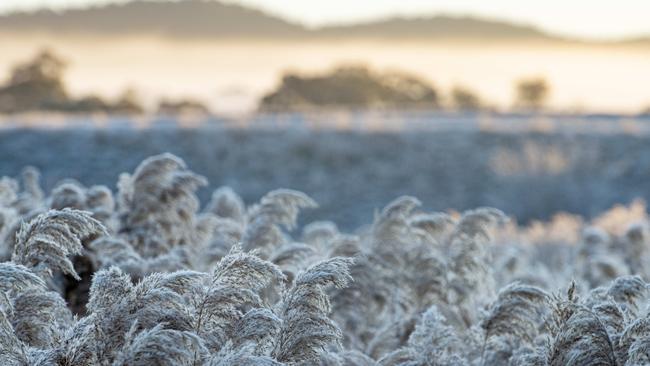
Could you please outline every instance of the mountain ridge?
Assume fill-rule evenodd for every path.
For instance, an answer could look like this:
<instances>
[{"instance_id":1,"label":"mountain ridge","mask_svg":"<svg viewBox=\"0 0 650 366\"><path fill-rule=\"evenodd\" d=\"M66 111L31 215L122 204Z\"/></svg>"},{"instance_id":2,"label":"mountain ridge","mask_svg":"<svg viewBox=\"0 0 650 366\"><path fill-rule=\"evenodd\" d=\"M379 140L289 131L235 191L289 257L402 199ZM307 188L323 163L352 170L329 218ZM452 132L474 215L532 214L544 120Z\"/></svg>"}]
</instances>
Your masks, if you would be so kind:
<instances>
[{"instance_id":1,"label":"mountain ridge","mask_svg":"<svg viewBox=\"0 0 650 366\"><path fill-rule=\"evenodd\" d=\"M17 33L54 32L61 34L85 34L110 36L131 35L156 35L170 37L205 38L231 38L236 37L274 39L313 38L399 38L422 39L458 38L469 39L499 39L503 40L520 39L561 40L566 38L553 35L531 26L475 17L440 15L414 18L396 17L358 23L309 28L301 24L289 21L253 8L214 1L193 0L180 2L140 1L83 8L70 8L62 11L40 10L32 12L18 12L0 15L0 31Z\"/></svg>"}]
</instances>

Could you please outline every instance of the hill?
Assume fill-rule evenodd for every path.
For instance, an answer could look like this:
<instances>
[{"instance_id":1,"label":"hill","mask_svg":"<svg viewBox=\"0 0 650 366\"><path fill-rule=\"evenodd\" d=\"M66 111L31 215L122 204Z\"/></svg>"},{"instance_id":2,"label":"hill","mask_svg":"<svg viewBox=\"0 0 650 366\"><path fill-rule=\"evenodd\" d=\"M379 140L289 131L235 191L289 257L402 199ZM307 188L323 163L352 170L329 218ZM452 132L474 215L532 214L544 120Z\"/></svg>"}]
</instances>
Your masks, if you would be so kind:
<instances>
[{"instance_id":1,"label":"hill","mask_svg":"<svg viewBox=\"0 0 650 366\"><path fill-rule=\"evenodd\" d=\"M479 40L484 39L560 39L530 26L513 24L505 22L467 17L435 16L436 17L404 18L399 17L371 22L323 28L317 31L319 35L337 37L378 38L393 38L428 39L432 38L473 39Z\"/></svg>"},{"instance_id":2,"label":"hill","mask_svg":"<svg viewBox=\"0 0 650 366\"><path fill-rule=\"evenodd\" d=\"M290 22L254 9L241 6L221 3L217 1L190 0L181 2L138 1L87 8L72 8L62 11L42 10L29 13L12 13L0 17L0 31L18 33L45 32L59 34L88 34L109 36L132 35L150 35L197 38L231 38L235 37L272 39L340 37L359 38L410 38L425 39L429 38L510 39L532 38L539 39L557 39L533 27L477 18L441 16L411 19L407 18L394 18L364 23L323 27L318 29L309 29L300 24Z\"/></svg>"},{"instance_id":3,"label":"hill","mask_svg":"<svg viewBox=\"0 0 650 366\"><path fill-rule=\"evenodd\" d=\"M13 13L0 17L0 31L24 33L35 32L54 32L58 34L88 34L112 36L117 35L161 35L165 36L210 38L217 37L268 37L272 38L298 36L305 33L305 28L268 15L260 11L240 6L197 0L178 2L164 2L138 1L122 4L114 4L98 7L69 9L61 12L44 10L28 13Z\"/></svg>"}]
</instances>

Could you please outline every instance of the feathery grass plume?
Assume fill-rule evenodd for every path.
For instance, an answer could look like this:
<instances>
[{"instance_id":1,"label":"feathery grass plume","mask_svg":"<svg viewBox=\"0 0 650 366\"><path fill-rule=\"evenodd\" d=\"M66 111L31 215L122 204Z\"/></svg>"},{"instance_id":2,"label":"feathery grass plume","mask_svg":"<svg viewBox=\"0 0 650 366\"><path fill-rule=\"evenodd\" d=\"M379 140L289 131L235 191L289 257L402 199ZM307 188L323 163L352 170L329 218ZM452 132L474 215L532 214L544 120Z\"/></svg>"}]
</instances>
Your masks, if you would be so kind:
<instances>
[{"instance_id":1,"label":"feathery grass plume","mask_svg":"<svg viewBox=\"0 0 650 366\"><path fill-rule=\"evenodd\" d=\"M523 346L531 346L539 334L539 330L544 320L544 309L548 307L551 296L541 289L519 283L513 283L500 290L496 300L490 306L487 314L480 324L484 331L483 364L491 365L506 364L517 349ZM506 343L507 349L502 349L503 343L507 338L513 341Z\"/></svg>"},{"instance_id":2,"label":"feathery grass plume","mask_svg":"<svg viewBox=\"0 0 650 366\"><path fill-rule=\"evenodd\" d=\"M324 348L340 341L342 335L340 329L328 316L331 309L330 301L325 291L330 286L340 288L346 286L352 279L349 272L349 268L353 263L353 259L337 257L314 264L296 277L293 285L285 294L278 308L278 312L283 321L282 326L273 354L276 360L290 364L315 361Z\"/></svg>"},{"instance_id":3,"label":"feathery grass plume","mask_svg":"<svg viewBox=\"0 0 650 366\"><path fill-rule=\"evenodd\" d=\"M639 318L627 326L621 334L616 345L616 347L619 364L623 365L628 365L628 359L632 357L632 361L629 364L635 365L650 353L648 353L650 344L648 344L650 339L647 334L650 334L650 318L646 317Z\"/></svg>"},{"instance_id":4,"label":"feathery grass plume","mask_svg":"<svg viewBox=\"0 0 650 366\"><path fill-rule=\"evenodd\" d=\"M380 306L390 305L396 309L402 307L416 307L417 298L413 281L413 271L403 271L413 264L421 252L421 241L417 234L419 230L410 226L409 221L416 207L421 205L420 201L413 197L407 196L401 196L391 202L377 215L368 235L364 239L364 249L362 253L368 257L369 272L376 278L369 278L370 283L362 282L363 285L378 286L374 282L382 282L381 286L389 286L379 292L386 292L386 297L373 298L380 301ZM355 275L359 273L354 268Z\"/></svg>"},{"instance_id":5,"label":"feathery grass plume","mask_svg":"<svg viewBox=\"0 0 650 366\"><path fill-rule=\"evenodd\" d=\"M384 321L390 316L395 307L393 297L398 296L400 282L392 276L392 272L385 270L389 266L378 265L382 260L375 255L362 253L354 256L354 263L350 268L350 274L355 279L344 288L330 290L330 296L334 310L331 316L343 330L343 344L348 348L364 351L377 334L378 329L385 327ZM351 248L347 251L360 253L359 241L348 242Z\"/></svg>"},{"instance_id":6,"label":"feathery grass plume","mask_svg":"<svg viewBox=\"0 0 650 366\"><path fill-rule=\"evenodd\" d=\"M618 277L630 275L629 268L622 257L606 250L601 249L592 253L589 257L579 260L576 264L578 271L578 276L584 280L583 284L589 288L593 288L606 285Z\"/></svg>"},{"instance_id":7,"label":"feathery grass plume","mask_svg":"<svg viewBox=\"0 0 650 366\"><path fill-rule=\"evenodd\" d=\"M18 232L20 231L21 227L24 222L28 222L32 220L39 215L47 211L33 210L23 215L19 215L15 217L15 219L10 221L6 226L0 233L0 240L2 240L2 251L4 252L3 259L10 260L13 254Z\"/></svg>"},{"instance_id":8,"label":"feathery grass plume","mask_svg":"<svg viewBox=\"0 0 650 366\"><path fill-rule=\"evenodd\" d=\"M410 226L422 230L427 236L426 241L440 244L453 229L456 223L456 219L445 213L418 213L410 216Z\"/></svg>"},{"instance_id":9,"label":"feathery grass plume","mask_svg":"<svg viewBox=\"0 0 650 366\"><path fill-rule=\"evenodd\" d=\"M112 365L117 366L159 365L163 366L167 365L171 366L182 365L188 366L201 365L209 353L201 339L192 332L180 331L169 329L164 329L164 324L159 324L152 328L144 330L133 337L136 328L135 325L129 335L129 339Z\"/></svg>"},{"instance_id":10,"label":"feathery grass plume","mask_svg":"<svg viewBox=\"0 0 650 366\"><path fill-rule=\"evenodd\" d=\"M327 253L327 257L355 257L359 256L361 252L360 243L360 237L356 235L341 234L332 240L329 252Z\"/></svg>"},{"instance_id":11,"label":"feathery grass plume","mask_svg":"<svg viewBox=\"0 0 650 366\"><path fill-rule=\"evenodd\" d=\"M22 191L18 192L12 205L21 214L25 214L31 211L42 208L44 205L44 194L40 187L39 181L40 175L38 169L28 166L21 171L21 179Z\"/></svg>"},{"instance_id":12,"label":"feathery grass plume","mask_svg":"<svg viewBox=\"0 0 650 366\"><path fill-rule=\"evenodd\" d=\"M15 295L32 288L43 290L46 290L46 284L44 280L26 267L22 265L11 262L0 263L0 293L4 293L10 295Z\"/></svg>"},{"instance_id":13,"label":"feathery grass plume","mask_svg":"<svg viewBox=\"0 0 650 366\"><path fill-rule=\"evenodd\" d=\"M332 241L341 235L338 230L337 225L330 221L316 221L305 226L302 231L301 240L306 243L312 246L321 253L327 253L331 246Z\"/></svg>"},{"instance_id":14,"label":"feathery grass plume","mask_svg":"<svg viewBox=\"0 0 650 366\"><path fill-rule=\"evenodd\" d=\"M100 237L89 244L88 249L95 264L95 268L107 268L113 266L121 267L126 264L133 262L137 263L139 265L143 260L139 254L135 251L131 245L122 238L106 236L104 237Z\"/></svg>"},{"instance_id":15,"label":"feathery grass plume","mask_svg":"<svg viewBox=\"0 0 650 366\"><path fill-rule=\"evenodd\" d=\"M17 200L19 188L18 183L15 179L5 176L0 178L0 207L12 207Z\"/></svg>"},{"instance_id":16,"label":"feathery grass plume","mask_svg":"<svg viewBox=\"0 0 650 366\"><path fill-rule=\"evenodd\" d=\"M205 365L206 366L230 366L234 365L241 366L283 366L286 364L278 362L271 357L263 356L257 356L253 354L253 347L245 347L233 348L232 343L227 343L220 351L211 357Z\"/></svg>"},{"instance_id":17,"label":"feathery grass plume","mask_svg":"<svg viewBox=\"0 0 650 366\"><path fill-rule=\"evenodd\" d=\"M582 239L577 251L577 256L574 266L577 270L576 273L577 277L586 279L588 289L604 285L610 282L619 271L616 267L622 262L622 259L609 255L608 251L611 241L609 234L602 229L597 227L589 226L582 230Z\"/></svg>"},{"instance_id":18,"label":"feathery grass plume","mask_svg":"<svg viewBox=\"0 0 650 366\"><path fill-rule=\"evenodd\" d=\"M57 348L58 354L58 364L63 365L88 366L100 365L97 349L96 338L95 316L91 315L75 320L74 324L65 331L61 342L61 346Z\"/></svg>"},{"instance_id":19,"label":"feathery grass plume","mask_svg":"<svg viewBox=\"0 0 650 366\"><path fill-rule=\"evenodd\" d=\"M193 328L196 333L205 339L209 349L217 350L224 346L228 340L234 338L233 333L237 331L237 325L245 315L241 309L249 305L255 308L263 307L263 302L259 295L260 291L273 283L283 284L285 277L277 266L254 255L242 251L240 246L236 245L231 250L215 267L206 285L194 293L191 302L193 307L192 311L194 319Z\"/></svg>"},{"instance_id":20,"label":"feathery grass plume","mask_svg":"<svg viewBox=\"0 0 650 366\"><path fill-rule=\"evenodd\" d=\"M415 327L417 319L408 312L404 311L398 306L391 306L384 314L378 315L384 319L380 327L375 328L374 335L367 344L364 353L375 359L379 359L390 352L403 346L406 344Z\"/></svg>"},{"instance_id":21,"label":"feathery grass plume","mask_svg":"<svg viewBox=\"0 0 650 366\"><path fill-rule=\"evenodd\" d=\"M195 215L199 207L199 202L195 192L198 188L207 184L205 178L188 170L183 160L169 153L148 157L139 165L132 176L124 174L120 177L118 199L121 224L120 232L128 236L129 240L140 253L146 257L158 255L166 252L178 245L193 244L195 240Z\"/></svg>"},{"instance_id":22,"label":"feathery grass plume","mask_svg":"<svg viewBox=\"0 0 650 366\"><path fill-rule=\"evenodd\" d=\"M51 209L60 210L67 208L82 210L86 208L86 188L80 183L74 180L66 179L55 186L52 191L49 200Z\"/></svg>"},{"instance_id":23,"label":"feathery grass plume","mask_svg":"<svg viewBox=\"0 0 650 366\"><path fill-rule=\"evenodd\" d=\"M409 219L412 214L414 209L422 205L417 198L409 196L401 196L386 205L376 219L373 225L373 233L377 242L378 248L382 248L387 244L399 244L403 240L400 240L408 231L410 227L409 223Z\"/></svg>"},{"instance_id":24,"label":"feathery grass plume","mask_svg":"<svg viewBox=\"0 0 650 366\"><path fill-rule=\"evenodd\" d=\"M441 314L435 304L424 313L411 334L405 347L396 350L382 357L379 361L380 366L415 365L430 366L457 365L468 364L467 360L461 358L463 347L463 343L457 334L455 329L447 324L445 317Z\"/></svg>"},{"instance_id":25,"label":"feathery grass plume","mask_svg":"<svg viewBox=\"0 0 650 366\"><path fill-rule=\"evenodd\" d=\"M304 243L294 242L290 242L282 245L280 247L273 251L269 260L279 266L284 270L293 270L307 267L303 265L307 260L307 259L316 255L317 253L316 249L312 246Z\"/></svg>"},{"instance_id":26,"label":"feathery grass plume","mask_svg":"<svg viewBox=\"0 0 650 366\"><path fill-rule=\"evenodd\" d=\"M448 279L451 302L458 305L458 309L466 326L473 324L477 318L476 309L486 302L494 293L494 281L490 265L491 260L488 245L491 239L490 229L496 225L504 222L508 219L503 212L492 208L479 208L464 213L449 239L448 244L448 263L450 272Z\"/></svg>"},{"instance_id":27,"label":"feathery grass plume","mask_svg":"<svg viewBox=\"0 0 650 366\"><path fill-rule=\"evenodd\" d=\"M220 256L226 255L227 253L233 245L240 242L244 234L244 225L231 219L223 218L217 218L215 224L211 243L209 243L209 249L219 251L226 251Z\"/></svg>"},{"instance_id":28,"label":"feathery grass plume","mask_svg":"<svg viewBox=\"0 0 650 366\"><path fill-rule=\"evenodd\" d=\"M134 289L133 285L129 276L124 273L117 267L110 267L110 268L98 271L94 274L90 292L89 301L87 307L89 312L95 314L101 313L107 311L112 307L119 303L123 299L131 296Z\"/></svg>"},{"instance_id":29,"label":"feathery grass plume","mask_svg":"<svg viewBox=\"0 0 650 366\"><path fill-rule=\"evenodd\" d=\"M375 360L357 351L348 351L337 353L330 351L321 353L320 357L317 364L320 366L377 366L378 364Z\"/></svg>"},{"instance_id":30,"label":"feathery grass plume","mask_svg":"<svg viewBox=\"0 0 650 366\"><path fill-rule=\"evenodd\" d=\"M638 223L629 226L622 240L623 244L623 248L626 264L629 266L631 274L638 274L647 278L650 273L648 269L650 266L650 254L648 250L650 234L650 229L647 224Z\"/></svg>"},{"instance_id":31,"label":"feathery grass plume","mask_svg":"<svg viewBox=\"0 0 650 366\"><path fill-rule=\"evenodd\" d=\"M409 284L412 289L412 297L417 308L423 310L429 308L432 304L437 303L445 302L448 296L447 283L447 264L440 251L430 247L430 244L423 244L411 249L410 252L406 253L410 267L408 271L404 271L404 275Z\"/></svg>"},{"instance_id":32,"label":"feathery grass plume","mask_svg":"<svg viewBox=\"0 0 650 366\"><path fill-rule=\"evenodd\" d=\"M554 339L549 351L548 362L549 366L577 365L617 365L612 342L604 325L594 313L584 308L578 307L573 311L571 316L566 321Z\"/></svg>"},{"instance_id":33,"label":"feathery grass plume","mask_svg":"<svg viewBox=\"0 0 650 366\"><path fill-rule=\"evenodd\" d=\"M296 225L297 216L300 210L304 208L313 208L317 207L316 202L302 192L286 189L279 189L267 193L260 201L260 203L251 207L248 212L248 224L242 240L244 249L249 250L256 249L260 250L260 255L264 258L268 257L273 248L285 242L286 240L282 231L281 227L290 230L294 229Z\"/></svg>"},{"instance_id":34,"label":"feathery grass plume","mask_svg":"<svg viewBox=\"0 0 650 366\"><path fill-rule=\"evenodd\" d=\"M573 281L567 291L566 300L556 295L551 303L553 312L547 324L550 337L546 350L546 362L549 366L572 365L616 365L616 358L613 344L605 326L595 313L579 303L576 294L576 285Z\"/></svg>"},{"instance_id":35,"label":"feathery grass plume","mask_svg":"<svg viewBox=\"0 0 650 366\"><path fill-rule=\"evenodd\" d=\"M252 354L260 356L269 355L273 348L274 342L280 331L282 320L273 313L270 309L260 308L255 308L250 310L239 320L235 326L233 345L238 348L245 347L252 347Z\"/></svg>"},{"instance_id":36,"label":"feathery grass plume","mask_svg":"<svg viewBox=\"0 0 650 366\"><path fill-rule=\"evenodd\" d=\"M650 337L645 336L641 338L630 347L628 357L626 361L625 366L642 366L650 364Z\"/></svg>"},{"instance_id":37,"label":"feathery grass plume","mask_svg":"<svg viewBox=\"0 0 650 366\"><path fill-rule=\"evenodd\" d=\"M582 241L580 249L580 254L588 257L594 254L599 251L601 251L609 246L611 239L610 235L604 230L602 228L590 226L585 228L582 233Z\"/></svg>"},{"instance_id":38,"label":"feathery grass plume","mask_svg":"<svg viewBox=\"0 0 650 366\"><path fill-rule=\"evenodd\" d=\"M4 233L7 227L11 226L13 222L17 221L19 218L18 212L14 209L10 207L4 207L0 204L0 241L2 240L4 239ZM2 243L0 242L0 246Z\"/></svg>"},{"instance_id":39,"label":"feathery grass plume","mask_svg":"<svg viewBox=\"0 0 650 366\"><path fill-rule=\"evenodd\" d=\"M0 359L4 364L13 366L14 365L28 365L27 346L17 337L4 309L0 308Z\"/></svg>"},{"instance_id":40,"label":"feathery grass plume","mask_svg":"<svg viewBox=\"0 0 650 366\"><path fill-rule=\"evenodd\" d=\"M115 201L112 192L108 187L101 185L96 185L89 188L86 192L86 199L85 206L88 211L92 212L94 218L95 218L104 224L111 231L116 229L116 223L113 222L113 215L115 211Z\"/></svg>"},{"instance_id":41,"label":"feathery grass plume","mask_svg":"<svg viewBox=\"0 0 650 366\"><path fill-rule=\"evenodd\" d=\"M605 326L608 333L611 337L614 344L615 337L623 331L625 326L629 321L627 313L616 302L609 300L611 301L604 301L592 307L591 310Z\"/></svg>"},{"instance_id":42,"label":"feathery grass plume","mask_svg":"<svg viewBox=\"0 0 650 366\"><path fill-rule=\"evenodd\" d=\"M21 341L30 346L42 349L54 348L60 343L62 334L72 323L72 315L66 304L59 294L51 291L33 290L28 290L22 292L13 299L13 313L11 317L11 321L16 334Z\"/></svg>"},{"instance_id":43,"label":"feathery grass plume","mask_svg":"<svg viewBox=\"0 0 650 366\"><path fill-rule=\"evenodd\" d=\"M131 245L122 238L110 237L101 237L90 244L88 248L94 267L99 269L114 266L118 267L123 271L127 273L135 280L140 279L151 273L160 272L172 272L181 270L187 268L185 253L181 250L174 250L162 255L150 258L143 258L135 251Z\"/></svg>"},{"instance_id":44,"label":"feathery grass plume","mask_svg":"<svg viewBox=\"0 0 650 366\"><path fill-rule=\"evenodd\" d=\"M95 321L99 360L113 360L117 352L124 346L125 336L137 323L136 331L153 328L160 323L165 323L165 329L188 331L192 329L192 317L184 296L200 288L199 283L205 278L205 274L189 271L184 271L165 274L159 273L147 276L135 285L131 284L130 278L115 267L100 271L93 280L88 308Z\"/></svg>"},{"instance_id":45,"label":"feathery grass plume","mask_svg":"<svg viewBox=\"0 0 650 366\"><path fill-rule=\"evenodd\" d=\"M246 210L243 200L231 187L223 186L213 192L211 200L206 207L205 211L213 214L221 218L226 218L242 224L245 222Z\"/></svg>"},{"instance_id":46,"label":"feathery grass plume","mask_svg":"<svg viewBox=\"0 0 650 366\"><path fill-rule=\"evenodd\" d=\"M639 304L646 300L648 295L648 286L640 276L622 276L624 277L619 277L614 280L607 291L607 295L611 297L626 310L631 312L636 317L640 309L639 308Z\"/></svg>"},{"instance_id":47,"label":"feathery grass plume","mask_svg":"<svg viewBox=\"0 0 650 366\"><path fill-rule=\"evenodd\" d=\"M76 272L73 265L68 256L80 254L82 250L82 240L99 236L107 235L105 228L87 212L69 209L51 210L22 225L20 230L17 234L12 261L33 269L40 274L51 274L53 270L58 270L79 280L80 278Z\"/></svg>"}]
</instances>

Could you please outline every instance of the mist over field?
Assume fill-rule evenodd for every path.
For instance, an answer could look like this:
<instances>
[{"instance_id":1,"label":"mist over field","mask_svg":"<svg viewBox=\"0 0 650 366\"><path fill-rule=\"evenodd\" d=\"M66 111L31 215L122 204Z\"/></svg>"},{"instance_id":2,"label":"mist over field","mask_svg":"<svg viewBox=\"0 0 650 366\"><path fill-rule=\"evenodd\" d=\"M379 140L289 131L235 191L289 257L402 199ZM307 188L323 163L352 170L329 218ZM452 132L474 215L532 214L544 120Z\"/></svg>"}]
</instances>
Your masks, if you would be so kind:
<instances>
[{"instance_id":1,"label":"mist over field","mask_svg":"<svg viewBox=\"0 0 650 366\"><path fill-rule=\"evenodd\" d=\"M206 101L215 111L234 114L255 110L257 99L274 89L280 83L280 76L284 71L319 72L340 64L365 64L380 70L405 70L416 74L440 89L449 89L456 85L470 87L499 108L507 109L512 106L513 95L512 84L522 77L544 76L553 88L549 108L574 112L589 111L615 113L637 113L650 102L645 86L650 84L647 62L650 50L642 46L606 45L578 45L536 41L526 43L514 41L498 42L395 40L292 41L234 40L169 40L147 37L105 39L93 37L5 36L1 34L0 53L12 56L0 58L0 70L6 70L15 63L30 58L41 47L52 46L70 65L66 78L72 93L79 95L95 92L114 97L127 87L135 87L149 106L162 96L189 96Z\"/></svg>"}]
</instances>

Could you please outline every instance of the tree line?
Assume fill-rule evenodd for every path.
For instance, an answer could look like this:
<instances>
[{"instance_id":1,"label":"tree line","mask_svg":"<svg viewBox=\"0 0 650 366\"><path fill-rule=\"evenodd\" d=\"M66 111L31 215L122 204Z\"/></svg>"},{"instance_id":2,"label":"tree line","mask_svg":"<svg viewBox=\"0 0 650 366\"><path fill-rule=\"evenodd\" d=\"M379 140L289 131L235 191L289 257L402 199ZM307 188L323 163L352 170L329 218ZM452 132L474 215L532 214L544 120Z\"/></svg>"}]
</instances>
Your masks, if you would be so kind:
<instances>
[{"instance_id":1,"label":"tree line","mask_svg":"<svg viewBox=\"0 0 650 366\"><path fill-rule=\"evenodd\" d=\"M343 65L321 74L307 75L285 73L278 87L261 98L259 102L259 111L277 112L316 109L340 108L355 109L419 109L470 112L495 110L495 106L469 87L456 85L447 93L442 93L439 89L415 75L402 72L389 72L381 73L362 65ZM134 89L127 89L119 97L112 100L95 95L72 97L63 81L67 65L65 60L50 50L44 49L31 59L14 66L4 85L0 85L0 113L6 114L36 111L52 111L70 113L143 114L146 110ZM515 99L511 108L515 111L539 111L545 109L551 90L549 83L542 76L518 80L515 85ZM162 99L158 104L155 113L170 115L188 113L211 114L209 108L201 102L193 99Z\"/></svg>"}]
</instances>

